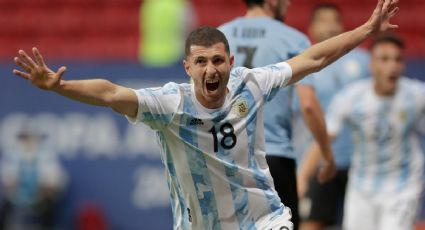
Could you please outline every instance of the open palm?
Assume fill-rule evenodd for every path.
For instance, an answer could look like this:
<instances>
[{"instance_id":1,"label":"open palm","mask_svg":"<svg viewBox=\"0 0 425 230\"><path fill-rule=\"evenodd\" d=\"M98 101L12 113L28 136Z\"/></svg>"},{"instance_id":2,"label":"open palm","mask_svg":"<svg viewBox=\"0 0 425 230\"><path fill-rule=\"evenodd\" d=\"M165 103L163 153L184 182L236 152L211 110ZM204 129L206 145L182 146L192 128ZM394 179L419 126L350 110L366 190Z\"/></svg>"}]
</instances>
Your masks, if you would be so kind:
<instances>
[{"instance_id":1,"label":"open palm","mask_svg":"<svg viewBox=\"0 0 425 230\"><path fill-rule=\"evenodd\" d=\"M18 51L19 56L14 58L15 63L25 71L13 70L13 73L27 80L31 81L31 83L39 88L46 90L54 90L60 84L61 78L65 71L67 67L62 67L56 72L52 71L45 63L40 53L36 47L32 49L35 61L28 55L22 50Z\"/></svg>"}]
</instances>

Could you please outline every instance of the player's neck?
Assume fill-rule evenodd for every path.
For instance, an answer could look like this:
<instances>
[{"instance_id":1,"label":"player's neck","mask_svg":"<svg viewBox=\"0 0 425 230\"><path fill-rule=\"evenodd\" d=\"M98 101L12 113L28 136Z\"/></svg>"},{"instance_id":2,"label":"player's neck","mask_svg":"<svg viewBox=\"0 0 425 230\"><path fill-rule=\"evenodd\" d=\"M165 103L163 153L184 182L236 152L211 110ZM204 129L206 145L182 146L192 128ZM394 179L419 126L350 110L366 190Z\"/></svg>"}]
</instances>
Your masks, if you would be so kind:
<instances>
[{"instance_id":1,"label":"player's neck","mask_svg":"<svg viewBox=\"0 0 425 230\"><path fill-rule=\"evenodd\" d=\"M250 18L257 17L272 17L273 15L273 13L265 7L257 6L255 6L248 9L246 15L244 16Z\"/></svg>"},{"instance_id":2,"label":"player's neck","mask_svg":"<svg viewBox=\"0 0 425 230\"><path fill-rule=\"evenodd\" d=\"M395 92L395 89L394 91L392 90L388 90L376 83L374 85L374 90L376 95L380 97L390 97L394 96Z\"/></svg>"},{"instance_id":3,"label":"player's neck","mask_svg":"<svg viewBox=\"0 0 425 230\"><path fill-rule=\"evenodd\" d=\"M224 96L222 96L215 98L208 98L203 95L201 94L203 93L197 92L195 90L195 95L197 102L205 108L208 109L218 109L222 107L225 103L227 95L229 92L227 88L224 94Z\"/></svg>"}]
</instances>

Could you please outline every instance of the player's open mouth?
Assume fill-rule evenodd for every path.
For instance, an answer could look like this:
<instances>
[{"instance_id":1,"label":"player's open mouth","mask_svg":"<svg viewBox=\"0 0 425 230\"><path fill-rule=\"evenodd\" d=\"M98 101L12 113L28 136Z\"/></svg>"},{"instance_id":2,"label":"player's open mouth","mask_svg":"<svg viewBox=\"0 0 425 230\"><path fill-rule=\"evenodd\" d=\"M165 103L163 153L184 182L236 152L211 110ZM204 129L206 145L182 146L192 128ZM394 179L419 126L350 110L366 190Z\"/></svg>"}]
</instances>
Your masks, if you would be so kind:
<instances>
[{"instance_id":1,"label":"player's open mouth","mask_svg":"<svg viewBox=\"0 0 425 230\"><path fill-rule=\"evenodd\" d=\"M218 89L219 85L219 80L217 79L208 79L210 80L206 80L206 89L209 91L214 91Z\"/></svg>"}]
</instances>

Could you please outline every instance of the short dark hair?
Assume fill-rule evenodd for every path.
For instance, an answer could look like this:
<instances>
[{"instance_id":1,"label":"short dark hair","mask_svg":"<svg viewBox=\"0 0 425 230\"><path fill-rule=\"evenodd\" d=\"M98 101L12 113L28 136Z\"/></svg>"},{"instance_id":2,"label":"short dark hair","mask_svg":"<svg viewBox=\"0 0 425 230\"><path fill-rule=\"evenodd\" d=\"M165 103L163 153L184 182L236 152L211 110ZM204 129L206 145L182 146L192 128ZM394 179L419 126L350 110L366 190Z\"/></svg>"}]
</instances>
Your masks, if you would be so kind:
<instances>
[{"instance_id":1,"label":"short dark hair","mask_svg":"<svg viewBox=\"0 0 425 230\"><path fill-rule=\"evenodd\" d=\"M230 54L230 50L228 41L224 34L221 31L214 27L209 26L205 26L194 30L191 32L186 40L185 49L185 56L187 57L191 54L191 50L190 49L192 45L197 45L201 46L210 47L218 43L222 43L225 45L225 49L228 54Z\"/></svg>"},{"instance_id":2,"label":"short dark hair","mask_svg":"<svg viewBox=\"0 0 425 230\"><path fill-rule=\"evenodd\" d=\"M401 49L404 49L405 47L405 43L403 39L403 38L396 34L392 33L382 33L384 34L380 34L375 37L374 38L370 46L370 50L371 50L376 46L383 43L390 43L396 46Z\"/></svg>"},{"instance_id":3,"label":"short dark hair","mask_svg":"<svg viewBox=\"0 0 425 230\"><path fill-rule=\"evenodd\" d=\"M251 7L259 5L261 6L262 5L265 3L265 0L244 0L245 4L249 7Z\"/></svg>"},{"instance_id":4,"label":"short dark hair","mask_svg":"<svg viewBox=\"0 0 425 230\"><path fill-rule=\"evenodd\" d=\"M327 9L334 10L340 14L341 15L342 15L342 11L340 7L336 4L328 2L323 2L314 6L311 12L310 19L312 21L314 20L318 11L323 9Z\"/></svg>"}]
</instances>

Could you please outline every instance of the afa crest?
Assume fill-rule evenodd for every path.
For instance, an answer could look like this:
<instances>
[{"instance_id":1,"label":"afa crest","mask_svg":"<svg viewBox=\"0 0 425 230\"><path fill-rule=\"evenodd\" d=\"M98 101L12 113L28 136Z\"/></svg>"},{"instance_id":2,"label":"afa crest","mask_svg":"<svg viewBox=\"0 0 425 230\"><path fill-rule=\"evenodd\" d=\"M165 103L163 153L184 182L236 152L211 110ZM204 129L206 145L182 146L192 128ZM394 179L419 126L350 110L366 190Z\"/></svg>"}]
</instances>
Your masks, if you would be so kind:
<instances>
[{"instance_id":1,"label":"afa crest","mask_svg":"<svg viewBox=\"0 0 425 230\"><path fill-rule=\"evenodd\" d=\"M249 107L247 101L243 99L238 99L234 105L233 106L233 111L234 109L236 113L239 114L240 117L246 117L249 111Z\"/></svg>"}]
</instances>

